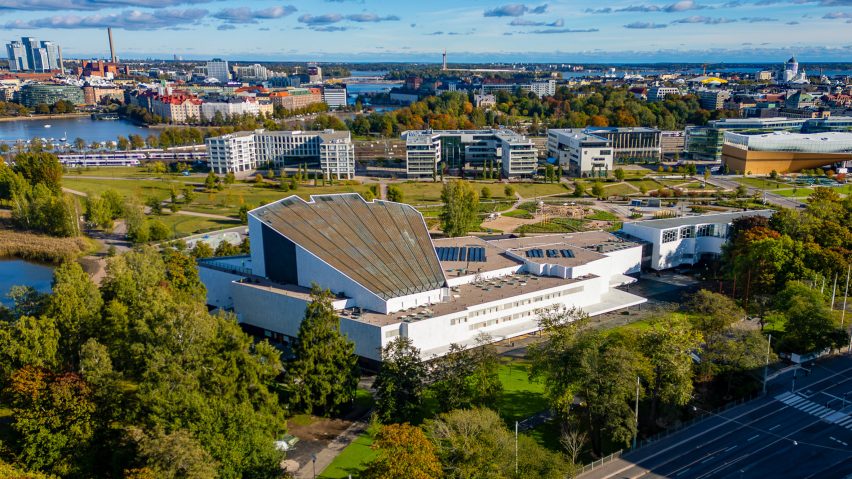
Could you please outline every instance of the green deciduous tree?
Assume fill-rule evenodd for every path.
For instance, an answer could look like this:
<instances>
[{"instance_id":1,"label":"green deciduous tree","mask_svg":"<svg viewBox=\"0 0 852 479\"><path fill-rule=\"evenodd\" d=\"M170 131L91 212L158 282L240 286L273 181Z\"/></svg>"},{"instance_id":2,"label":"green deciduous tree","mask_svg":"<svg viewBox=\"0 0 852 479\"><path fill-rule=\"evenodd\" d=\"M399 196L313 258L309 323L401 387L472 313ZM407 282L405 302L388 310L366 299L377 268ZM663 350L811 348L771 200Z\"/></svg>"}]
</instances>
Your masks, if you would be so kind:
<instances>
[{"instance_id":1,"label":"green deciduous tree","mask_svg":"<svg viewBox=\"0 0 852 479\"><path fill-rule=\"evenodd\" d=\"M649 392L651 399L651 418L655 420L659 403L670 406L683 406L691 399L693 388L692 354L697 350L703 339L700 333L694 330L686 317L678 314L670 314L653 322L650 330L641 335L640 345L650 364L651 372Z\"/></svg>"},{"instance_id":2,"label":"green deciduous tree","mask_svg":"<svg viewBox=\"0 0 852 479\"><path fill-rule=\"evenodd\" d=\"M390 185L387 187L386 196L388 201L399 202L404 202L404 196L402 190L398 186L394 185Z\"/></svg>"},{"instance_id":3,"label":"green deciduous tree","mask_svg":"<svg viewBox=\"0 0 852 479\"><path fill-rule=\"evenodd\" d=\"M300 409L309 413L330 414L339 412L342 406L354 400L359 374L353 343L340 332L340 320L331 303L333 297L330 291L314 286L311 293L311 301L306 309L293 350L296 358L288 367L288 375L290 380L292 400Z\"/></svg>"},{"instance_id":4,"label":"green deciduous tree","mask_svg":"<svg viewBox=\"0 0 852 479\"><path fill-rule=\"evenodd\" d=\"M413 342L408 337L398 336L384 347L382 351L382 365L377 376L374 386L376 390L376 413L382 422L403 422L411 419L418 411L422 401L422 396L426 374L426 369L420 358L420 351L413 346Z\"/></svg>"},{"instance_id":5,"label":"green deciduous tree","mask_svg":"<svg viewBox=\"0 0 852 479\"><path fill-rule=\"evenodd\" d=\"M444 233L451 237L464 236L474 227L478 212L478 203L479 199L473 187L469 182L462 180L455 180L444 184L441 195L441 199L444 204L440 215L441 227Z\"/></svg>"}]
</instances>

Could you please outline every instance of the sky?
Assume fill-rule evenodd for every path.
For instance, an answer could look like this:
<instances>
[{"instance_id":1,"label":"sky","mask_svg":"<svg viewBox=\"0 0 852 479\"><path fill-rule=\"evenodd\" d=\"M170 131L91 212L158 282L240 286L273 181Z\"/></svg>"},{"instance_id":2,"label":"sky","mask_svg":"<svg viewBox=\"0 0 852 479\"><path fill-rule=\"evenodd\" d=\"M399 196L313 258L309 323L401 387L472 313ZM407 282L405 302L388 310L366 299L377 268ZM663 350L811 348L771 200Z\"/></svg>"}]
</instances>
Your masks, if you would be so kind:
<instances>
[{"instance_id":1,"label":"sky","mask_svg":"<svg viewBox=\"0 0 852 479\"><path fill-rule=\"evenodd\" d=\"M439 63L446 48L449 62L556 62L560 63L725 62L783 62L792 54L802 62L852 61L852 0L682 0L676 1L632 0L566 0L529 3L445 0L305 0L271 1L177 0L0 0L0 22L4 43L24 35L61 43L64 58L108 57L106 26L112 26L118 55L122 58L165 58L208 59L215 56L233 60L284 61L403 61Z\"/></svg>"}]
</instances>

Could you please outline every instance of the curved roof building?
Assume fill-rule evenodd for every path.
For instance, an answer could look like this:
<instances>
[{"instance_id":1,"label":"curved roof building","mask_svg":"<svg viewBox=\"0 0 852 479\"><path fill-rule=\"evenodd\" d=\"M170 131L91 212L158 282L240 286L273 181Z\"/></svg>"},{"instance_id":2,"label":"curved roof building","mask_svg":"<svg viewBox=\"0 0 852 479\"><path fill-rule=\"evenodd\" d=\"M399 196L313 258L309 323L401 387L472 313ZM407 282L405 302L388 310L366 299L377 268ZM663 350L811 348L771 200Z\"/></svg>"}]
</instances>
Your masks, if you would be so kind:
<instances>
[{"instance_id":1,"label":"curved roof building","mask_svg":"<svg viewBox=\"0 0 852 479\"><path fill-rule=\"evenodd\" d=\"M852 160L852 133L842 132L827 132L808 134L798 134L786 132L778 132L756 135L749 135L731 132L725 132L722 154L722 160L732 171L749 172L753 174L769 174L773 170L780 173L792 172L829 165L840 162Z\"/></svg>"}]
</instances>

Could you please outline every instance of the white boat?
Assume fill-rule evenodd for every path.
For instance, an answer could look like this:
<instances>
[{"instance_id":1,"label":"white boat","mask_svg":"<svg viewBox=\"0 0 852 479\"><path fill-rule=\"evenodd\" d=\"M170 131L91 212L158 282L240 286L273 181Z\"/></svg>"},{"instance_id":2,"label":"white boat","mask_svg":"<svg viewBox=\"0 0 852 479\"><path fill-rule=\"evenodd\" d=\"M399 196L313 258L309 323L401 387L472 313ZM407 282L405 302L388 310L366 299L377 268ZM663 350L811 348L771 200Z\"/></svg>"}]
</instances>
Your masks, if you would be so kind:
<instances>
[{"instance_id":1,"label":"white boat","mask_svg":"<svg viewBox=\"0 0 852 479\"><path fill-rule=\"evenodd\" d=\"M46 124L45 123L44 128L51 128L52 125L48 124Z\"/></svg>"},{"instance_id":2,"label":"white boat","mask_svg":"<svg viewBox=\"0 0 852 479\"><path fill-rule=\"evenodd\" d=\"M60 139L61 142L66 142L67 140L67 132L64 132L62 137Z\"/></svg>"}]
</instances>

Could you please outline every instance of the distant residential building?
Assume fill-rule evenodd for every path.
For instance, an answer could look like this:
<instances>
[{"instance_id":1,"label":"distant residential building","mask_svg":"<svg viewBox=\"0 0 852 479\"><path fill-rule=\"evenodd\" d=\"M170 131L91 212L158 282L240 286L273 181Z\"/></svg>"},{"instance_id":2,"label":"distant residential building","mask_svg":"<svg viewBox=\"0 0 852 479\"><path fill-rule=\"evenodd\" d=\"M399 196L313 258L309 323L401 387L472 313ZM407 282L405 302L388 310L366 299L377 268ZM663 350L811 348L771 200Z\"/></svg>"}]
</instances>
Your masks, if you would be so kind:
<instances>
[{"instance_id":1,"label":"distant residential building","mask_svg":"<svg viewBox=\"0 0 852 479\"><path fill-rule=\"evenodd\" d=\"M295 110L303 108L316 103L322 103L323 99L321 90L317 88L289 88L282 91L277 91L269 94L274 106L278 106L286 110Z\"/></svg>"},{"instance_id":2,"label":"distant residential building","mask_svg":"<svg viewBox=\"0 0 852 479\"><path fill-rule=\"evenodd\" d=\"M128 74L129 71L127 65L123 66L116 63L107 62L102 60L83 61L82 68L77 69L77 74L82 77L93 77L114 78L121 74Z\"/></svg>"},{"instance_id":3,"label":"distant residential building","mask_svg":"<svg viewBox=\"0 0 852 479\"><path fill-rule=\"evenodd\" d=\"M60 47L57 43L49 41L43 41L39 42L36 38L30 37L24 37L19 41L13 41L6 45L10 71L19 72L47 72L62 69Z\"/></svg>"},{"instance_id":4,"label":"distant residential building","mask_svg":"<svg viewBox=\"0 0 852 479\"><path fill-rule=\"evenodd\" d=\"M702 108L708 110L720 110L724 108L725 102L731 98L731 94L729 90L712 89L698 90L699 101Z\"/></svg>"},{"instance_id":5,"label":"distant residential building","mask_svg":"<svg viewBox=\"0 0 852 479\"><path fill-rule=\"evenodd\" d=\"M112 86L95 86L87 85L83 87L84 101L86 105L94 105L102 103L109 100L113 100L121 103L125 103L125 92L123 88Z\"/></svg>"},{"instance_id":6,"label":"distant residential building","mask_svg":"<svg viewBox=\"0 0 852 479\"><path fill-rule=\"evenodd\" d=\"M151 105L150 110L152 114L160 116L165 122L177 124L200 122L202 118L202 113L201 108L202 102L199 98L192 96L177 94L172 95L158 95L151 97Z\"/></svg>"},{"instance_id":7,"label":"distant residential building","mask_svg":"<svg viewBox=\"0 0 852 479\"><path fill-rule=\"evenodd\" d=\"M756 75L757 82L758 81L769 81L773 80L774 76L773 72L769 70L762 70L764 71L759 71Z\"/></svg>"},{"instance_id":8,"label":"distant residential building","mask_svg":"<svg viewBox=\"0 0 852 479\"><path fill-rule=\"evenodd\" d=\"M548 129L547 150L548 157L556 160L570 176L579 177L605 177L613 170L614 156L612 144L609 139L586 132L580 129Z\"/></svg>"},{"instance_id":9,"label":"distant residential building","mask_svg":"<svg viewBox=\"0 0 852 479\"><path fill-rule=\"evenodd\" d=\"M487 108L491 108L496 107L497 102L495 95L489 94L474 94L474 103L476 107Z\"/></svg>"},{"instance_id":10,"label":"distant residential building","mask_svg":"<svg viewBox=\"0 0 852 479\"><path fill-rule=\"evenodd\" d=\"M259 64L252 64L254 65L240 66L235 66L234 68L235 76L239 79L243 81L263 82L268 80L272 76L269 70L265 67Z\"/></svg>"},{"instance_id":11,"label":"distant residential building","mask_svg":"<svg viewBox=\"0 0 852 479\"><path fill-rule=\"evenodd\" d=\"M236 97L232 98L215 99L208 101L203 101L201 105L201 117L202 121L209 121L216 117L217 113L226 118L243 115L248 115L257 116L262 113L260 103L255 97Z\"/></svg>"},{"instance_id":12,"label":"distant residential building","mask_svg":"<svg viewBox=\"0 0 852 479\"><path fill-rule=\"evenodd\" d=\"M529 91L535 94L540 98L547 96L551 96L555 95L556 91L556 81L552 79L549 80L532 82L529 86Z\"/></svg>"},{"instance_id":13,"label":"distant residential building","mask_svg":"<svg viewBox=\"0 0 852 479\"><path fill-rule=\"evenodd\" d=\"M217 58L214 58L213 60L206 62L207 79L215 79L220 83L227 83L231 78L231 76L228 61Z\"/></svg>"},{"instance_id":14,"label":"distant residential building","mask_svg":"<svg viewBox=\"0 0 852 479\"><path fill-rule=\"evenodd\" d=\"M556 91L556 81L552 79L541 81L534 81L530 83L521 84L507 83L484 83L479 87L483 93L492 93L498 91L505 91L512 92L519 89L524 91L528 91L532 92L541 98L545 96L553 96Z\"/></svg>"},{"instance_id":15,"label":"distant residential building","mask_svg":"<svg viewBox=\"0 0 852 479\"><path fill-rule=\"evenodd\" d=\"M406 78L404 85L405 89L415 91L421 88L423 82L421 77L415 75L411 75Z\"/></svg>"},{"instance_id":16,"label":"distant residential building","mask_svg":"<svg viewBox=\"0 0 852 479\"><path fill-rule=\"evenodd\" d=\"M208 138L206 142L211 170L218 174L224 174L228 172L246 175L257 169L259 165L271 163L277 168L306 163L320 170L326 177L340 179L352 179L355 174L355 161L354 146L349 132L332 130L316 131L276 131L256 130L252 132L243 132Z\"/></svg>"},{"instance_id":17,"label":"distant residential building","mask_svg":"<svg viewBox=\"0 0 852 479\"><path fill-rule=\"evenodd\" d=\"M27 107L32 108L40 104L44 104L51 105L61 100L65 100L77 105L83 105L86 101L82 90L79 86L52 84L28 84L21 87L19 94L20 103Z\"/></svg>"},{"instance_id":18,"label":"distant residential building","mask_svg":"<svg viewBox=\"0 0 852 479\"><path fill-rule=\"evenodd\" d=\"M531 176L536 173L538 152L532 140L511 130L501 129L484 130L421 130L404 132L402 136L406 141L406 172L409 178L432 178L442 166L452 169L461 169L468 165L478 168L486 168L492 165L500 169L504 178Z\"/></svg>"},{"instance_id":19,"label":"distant residential building","mask_svg":"<svg viewBox=\"0 0 852 479\"><path fill-rule=\"evenodd\" d=\"M309 83L320 83L323 81L322 68L315 63L310 63L307 68L308 80Z\"/></svg>"},{"instance_id":20,"label":"distant residential building","mask_svg":"<svg viewBox=\"0 0 852 479\"><path fill-rule=\"evenodd\" d=\"M323 101L327 104L329 108L334 109L345 108L348 103L348 94L346 85L340 84L338 85L328 85L323 88Z\"/></svg>"},{"instance_id":21,"label":"distant residential building","mask_svg":"<svg viewBox=\"0 0 852 479\"><path fill-rule=\"evenodd\" d=\"M673 87L666 87L658 86L649 88L647 94L647 100L650 102L661 101L665 99L668 95L680 95L680 89Z\"/></svg>"}]
</instances>

